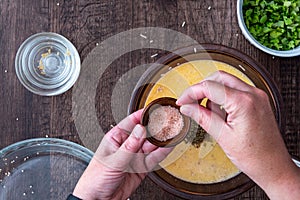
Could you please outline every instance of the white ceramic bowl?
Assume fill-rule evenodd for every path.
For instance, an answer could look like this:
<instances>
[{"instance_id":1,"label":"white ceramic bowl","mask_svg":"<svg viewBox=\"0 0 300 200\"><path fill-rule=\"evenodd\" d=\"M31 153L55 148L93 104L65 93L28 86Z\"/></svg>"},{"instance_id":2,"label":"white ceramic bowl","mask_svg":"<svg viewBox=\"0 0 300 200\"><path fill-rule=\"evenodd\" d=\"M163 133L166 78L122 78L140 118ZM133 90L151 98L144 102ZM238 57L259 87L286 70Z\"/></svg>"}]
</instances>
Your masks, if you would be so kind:
<instances>
[{"instance_id":1,"label":"white ceramic bowl","mask_svg":"<svg viewBox=\"0 0 300 200\"><path fill-rule=\"evenodd\" d=\"M300 54L300 46L299 46L296 48L291 50L281 51L272 49L265 46L259 43L251 34L248 30L244 22L243 13L243 8L242 10L243 4L243 0L237 0L237 14L238 22L239 26L242 31L243 34L250 43L261 50L269 54L280 57L290 57L299 56Z\"/></svg>"}]
</instances>

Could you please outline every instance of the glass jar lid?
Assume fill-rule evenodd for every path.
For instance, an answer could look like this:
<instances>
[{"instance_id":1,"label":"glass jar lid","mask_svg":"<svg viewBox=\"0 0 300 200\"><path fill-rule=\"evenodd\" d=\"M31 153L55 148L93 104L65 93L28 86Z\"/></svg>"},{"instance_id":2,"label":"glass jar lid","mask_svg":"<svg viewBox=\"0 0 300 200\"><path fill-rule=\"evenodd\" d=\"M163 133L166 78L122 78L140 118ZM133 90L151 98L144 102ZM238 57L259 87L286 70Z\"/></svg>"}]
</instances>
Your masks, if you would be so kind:
<instances>
[{"instance_id":1,"label":"glass jar lid","mask_svg":"<svg viewBox=\"0 0 300 200\"><path fill-rule=\"evenodd\" d=\"M80 57L74 45L66 38L58 34L50 32L42 32L31 36L22 43L16 55L15 66L17 76L26 89L34 93L44 96L51 96L60 94L71 88L78 78L80 71Z\"/></svg>"}]
</instances>

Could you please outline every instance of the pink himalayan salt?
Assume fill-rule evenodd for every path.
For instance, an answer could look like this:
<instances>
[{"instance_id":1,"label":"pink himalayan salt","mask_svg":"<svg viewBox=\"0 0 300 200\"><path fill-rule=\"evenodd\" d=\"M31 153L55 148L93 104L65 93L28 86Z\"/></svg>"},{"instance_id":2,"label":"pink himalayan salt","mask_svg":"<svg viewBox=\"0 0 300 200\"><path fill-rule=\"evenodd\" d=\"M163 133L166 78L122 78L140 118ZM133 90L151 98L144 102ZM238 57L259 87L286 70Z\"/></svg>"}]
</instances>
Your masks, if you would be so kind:
<instances>
[{"instance_id":1,"label":"pink himalayan salt","mask_svg":"<svg viewBox=\"0 0 300 200\"><path fill-rule=\"evenodd\" d=\"M173 138L180 133L183 128L184 124L183 117L180 113L179 110L173 107L169 106L161 106L152 111L149 116L148 129L151 135L156 139L160 141L165 141Z\"/></svg>"}]
</instances>

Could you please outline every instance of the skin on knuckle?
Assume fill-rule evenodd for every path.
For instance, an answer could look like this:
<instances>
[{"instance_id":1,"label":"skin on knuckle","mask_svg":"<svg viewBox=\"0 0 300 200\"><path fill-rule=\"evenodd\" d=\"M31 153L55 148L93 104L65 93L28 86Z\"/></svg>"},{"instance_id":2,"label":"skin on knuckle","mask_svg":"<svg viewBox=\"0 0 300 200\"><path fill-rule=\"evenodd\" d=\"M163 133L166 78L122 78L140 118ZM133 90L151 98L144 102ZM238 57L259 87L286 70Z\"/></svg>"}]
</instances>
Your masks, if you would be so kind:
<instances>
[{"instance_id":1,"label":"skin on knuckle","mask_svg":"<svg viewBox=\"0 0 300 200\"><path fill-rule=\"evenodd\" d=\"M268 101L269 99L269 98L266 92L262 90L257 88L257 94L259 97L260 98L264 101Z\"/></svg>"},{"instance_id":2,"label":"skin on knuckle","mask_svg":"<svg viewBox=\"0 0 300 200\"><path fill-rule=\"evenodd\" d=\"M237 103L242 103L242 105L245 109L251 111L254 107L255 109L256 101L257 103L257 98L251 93L242 93L239 98Z\"/></svg>"},{"instance_id":3,"label":"skin on knuckle","mask_svg":"<svg viewBox=\"0 0 300 200\"><path fill-rule=\"evenodd\" d=\"M193 119L195 119L195 120L200 126L205 127L209 127L210 119L210 117L206 117L205 114L204 116L200 110L195 111L197 112L193 112Z\"/></svg>"},{"instance_id":4,"label":"skin on knuckle","mask_svg":"<svg viewBox=\"0 0 300 200\"><path fill-rule=\"evenodd\" d=\"M136 150L138 145L137 146L138 142L134 137L130 137L132 138L128 138L124 144L124 147L126 151L132 152Z\"/></svg>"}]
</instances>

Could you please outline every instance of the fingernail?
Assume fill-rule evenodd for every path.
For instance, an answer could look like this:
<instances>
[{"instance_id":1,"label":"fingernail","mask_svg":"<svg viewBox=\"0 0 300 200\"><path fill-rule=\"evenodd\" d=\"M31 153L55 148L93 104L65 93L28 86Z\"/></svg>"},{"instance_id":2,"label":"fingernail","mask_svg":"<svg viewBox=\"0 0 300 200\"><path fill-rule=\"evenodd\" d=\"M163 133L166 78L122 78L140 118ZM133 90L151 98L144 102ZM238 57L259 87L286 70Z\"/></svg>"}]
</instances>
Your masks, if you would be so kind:
<instances>
[{"instance_id":1,"label":"fingernail","mask_svg":"<svg viewBox=\"0 0 300 200\"><path fill-rule=\"evenodd\" d=\"M181 103L179 98L176 102L176 105L181 106Z\"/></svg>"},{"instance_id":2,"label":"fingernail","mask_svg":"<svg viewBox=\"0 0 300 200\"><path fill-rule=\"evenodd\" d=\"M192 115L191 114L191 113L190 109L188 105L184 105L180 107L180 112L185 115L188 116Z\"/></svg>"},{"instance_id":3,"label":"fingernail","mask_svg":"<svg viewBox=\"0 0 300 200\"><path fill-rule=\"evenodd\" d=\"M132 132L132 133L135 137L139 139L142 138L143 138L144 130L142 126L138 124L139 125L136 125Z\"/></svg>"}]
</instances>

